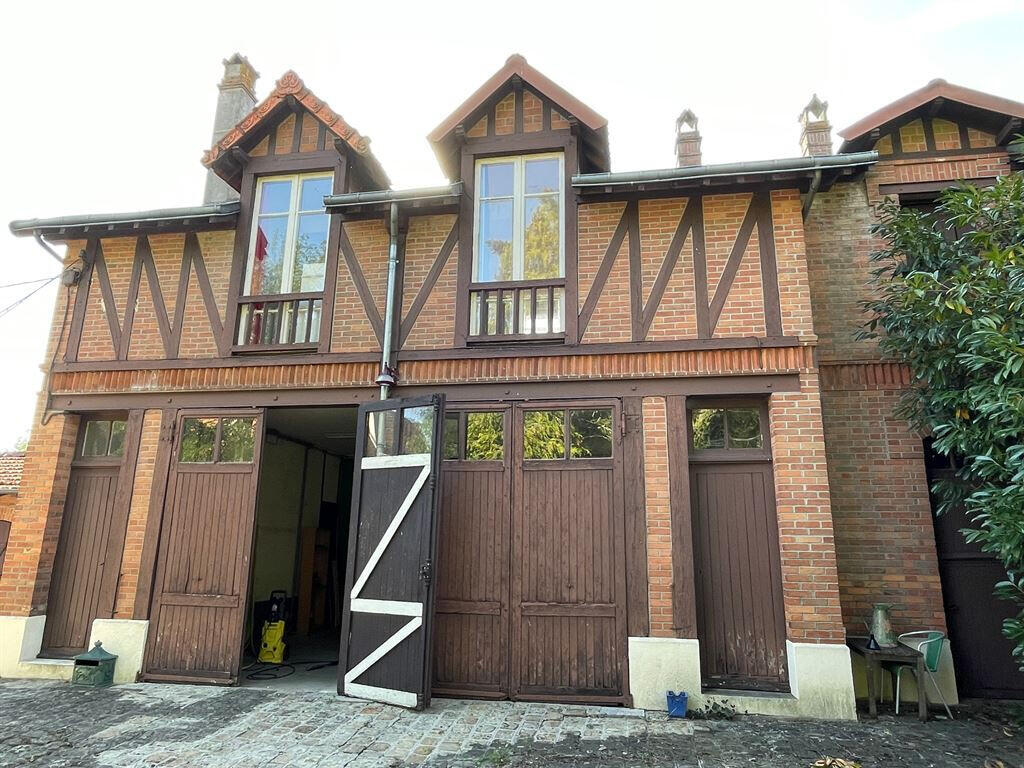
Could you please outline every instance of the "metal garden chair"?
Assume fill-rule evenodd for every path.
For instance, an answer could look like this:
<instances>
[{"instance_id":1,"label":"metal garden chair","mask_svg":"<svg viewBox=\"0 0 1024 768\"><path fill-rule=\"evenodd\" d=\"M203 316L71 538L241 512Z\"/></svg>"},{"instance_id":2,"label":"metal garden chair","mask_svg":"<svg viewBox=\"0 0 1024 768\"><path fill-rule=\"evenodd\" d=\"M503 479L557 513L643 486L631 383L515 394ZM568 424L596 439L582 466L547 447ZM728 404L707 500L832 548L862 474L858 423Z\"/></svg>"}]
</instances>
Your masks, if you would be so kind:
<instances>
[{"instance_id":1,"label":"metal garden chair","mask_svg":"<svg viewBox=\"0 0 1024 768\"><path fill-rule=\"evenodd\" d=\"M897 641L903 644L916 649L924 656L925 670L935 689L950 719L955 719L945 699L934 675L938 668L942 646L946 636L942 631L927 630L904 633L897 636ZM900 699L900 684L903 671L909 669L916 675L914 667L908 664L899 664L896 671L895 712L899 715ZM917 679L918 696L926 695L924 681Z\"/></svg>"}]
</instances>

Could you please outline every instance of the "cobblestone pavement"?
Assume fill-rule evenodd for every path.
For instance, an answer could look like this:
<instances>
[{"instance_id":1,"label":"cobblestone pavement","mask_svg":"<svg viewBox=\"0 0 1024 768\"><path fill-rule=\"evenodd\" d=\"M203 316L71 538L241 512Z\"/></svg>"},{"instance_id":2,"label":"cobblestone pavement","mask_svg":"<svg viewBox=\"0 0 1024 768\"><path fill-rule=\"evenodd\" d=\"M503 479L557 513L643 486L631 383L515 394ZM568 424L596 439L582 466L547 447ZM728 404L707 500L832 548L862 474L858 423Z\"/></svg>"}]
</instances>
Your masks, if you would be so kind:
<instances>
[{"instance_id":1,"label":"cobblestone pavement","mask_svg":"<svg viewBox=\"0 0 1024 768\"><path fill-rule=\"evenodd\" d=\"M5 681L0 682L0 766L202 766L213 768L243 766L368 768L427 764L441 768L513 768L517 766L659 766L706 768L739 766L802 767L826 755L858 760L865 766L1019 768L1024 765L1024 741L1009 709L989 707L966 713L955 722L934 720L922 725L911 717L885 718L869 723L833 723L745 717L730 721L668 720L664 714L612 708L500 702L436 700L428 711L420 713L318 693L143 684L93 690L51 682Z\"/></svg>"}]
</instances>

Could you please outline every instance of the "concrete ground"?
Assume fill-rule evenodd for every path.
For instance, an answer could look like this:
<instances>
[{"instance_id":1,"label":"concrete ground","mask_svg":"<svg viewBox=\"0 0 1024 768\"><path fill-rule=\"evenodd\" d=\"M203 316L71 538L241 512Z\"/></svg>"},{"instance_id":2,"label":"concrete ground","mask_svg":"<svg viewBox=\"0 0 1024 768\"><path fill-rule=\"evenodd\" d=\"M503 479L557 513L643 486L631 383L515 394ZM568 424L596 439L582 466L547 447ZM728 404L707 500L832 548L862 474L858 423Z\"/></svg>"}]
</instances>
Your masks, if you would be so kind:
<instances>
[{"instance_id":1,"label":"concrete ground","mask_svg":"<svg viewBox=\"0 0 1024 768\"><path fill-rule=\"evenodd\" d=\"M428 764L445 768L513 768L517 766L628 766L801 768L827 756L856 761L865 766L1020 768L1024 765L1024 744L1018 711L990 704L962 710L956 722L937 718L923 725L909 715L858 723L829 723L748 716L731 720L669 720L664 714L612 708L519 703L436 700L429 710L420 713L338 697L325 692L139 684L92 690L54 682L0 681L0 766L203 766L209 768L243 766L368 768Z\"/></svg>"}]
</instances>

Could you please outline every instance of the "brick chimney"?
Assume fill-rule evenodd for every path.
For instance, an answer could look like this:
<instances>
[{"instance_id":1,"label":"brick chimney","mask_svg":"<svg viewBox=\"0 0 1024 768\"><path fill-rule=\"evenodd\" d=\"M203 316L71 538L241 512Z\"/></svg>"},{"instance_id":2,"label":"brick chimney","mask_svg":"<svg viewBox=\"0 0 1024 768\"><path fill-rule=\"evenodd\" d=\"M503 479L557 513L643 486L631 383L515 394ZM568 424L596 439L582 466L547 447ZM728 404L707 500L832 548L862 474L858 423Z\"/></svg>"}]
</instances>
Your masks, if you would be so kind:
<instances>
[{"instance_id":1,"label":"brick chimney","mask_svg":"<svg viewBox=\"0 0 1024 768\"><path fill-rule=\"evenodd\" d=\"M832 147L831 126L827 119L828 102L822 102L815 93L810 101L800 114L798 119L801 125L801 134L800 139L802 154L806 156L823 156L832 154Z\"/></svg>"},{"instance_id":2,"label":"brick chimney","mask_svg":"<svg viewBox=\"0 0 1024 768\"><path fill-rule=\"evenodd\" d=\"M701 165L702 161L701 154L701 136L698 130L698 120L693 111L687 108L681 113L676 122L676 147L677 167L694 166Z\"/></svg>"},{"instance_id":3,"label":"brick chimney","mask_svg":"<svg viewBox=\"0 0 1024 768\"><path fill-rule=\"evenodd\" d=\"M224 75L218 86L219 90L211 145L215 144L233 127L252 111L256 104L254 85L259 75L247 59L236 52L229 58L223 61ZM238 199L238 193L218 177L211 169L207 174L203 203L212 203Z\"/></svg>"}]
</instances>

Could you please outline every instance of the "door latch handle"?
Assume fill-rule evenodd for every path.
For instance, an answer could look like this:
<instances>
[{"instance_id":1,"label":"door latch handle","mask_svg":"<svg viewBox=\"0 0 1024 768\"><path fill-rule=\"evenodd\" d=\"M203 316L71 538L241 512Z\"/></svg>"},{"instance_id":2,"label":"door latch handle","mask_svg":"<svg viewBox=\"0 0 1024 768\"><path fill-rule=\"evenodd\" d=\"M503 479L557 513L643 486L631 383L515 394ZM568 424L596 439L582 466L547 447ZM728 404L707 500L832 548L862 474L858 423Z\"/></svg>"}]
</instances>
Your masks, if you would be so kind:
<instances>
[{"instance_id":1,"label":"door latch handle","mask_svg":"<svg viewBox=\"0 0 1024 768\"><path fill-rule=\"evenodd\" d=\"M428 587L432 577L432 563L430 559L428 559L423 563L421 564L420 571L420 577Z\"/></svg>"}]
</instances>

